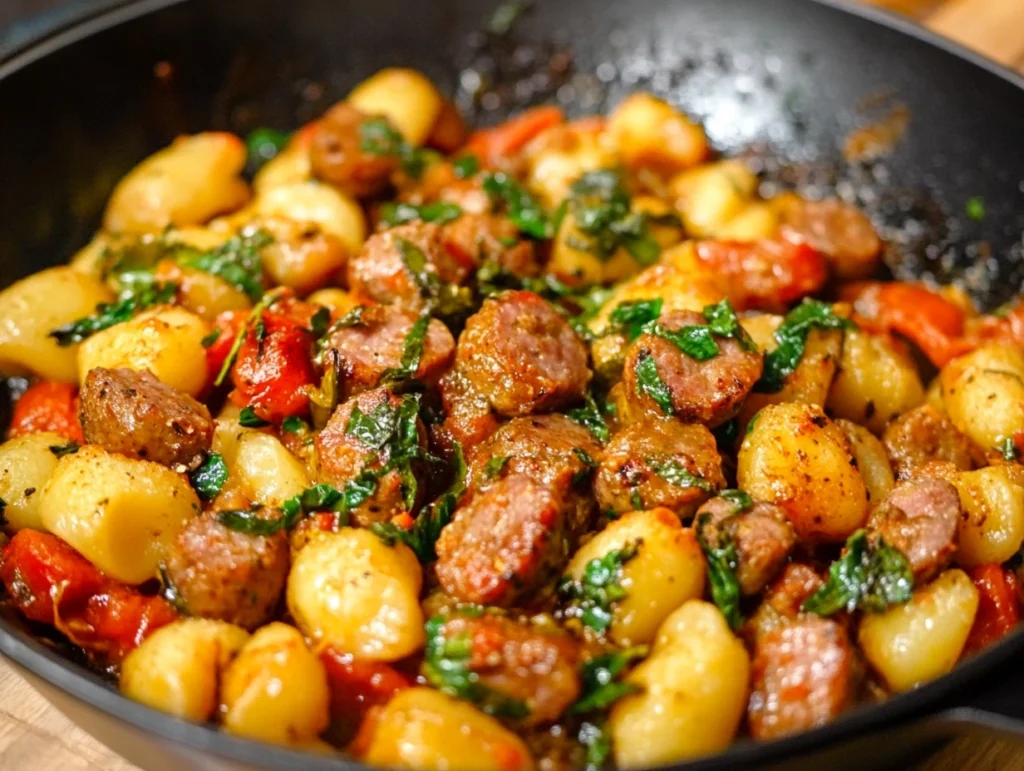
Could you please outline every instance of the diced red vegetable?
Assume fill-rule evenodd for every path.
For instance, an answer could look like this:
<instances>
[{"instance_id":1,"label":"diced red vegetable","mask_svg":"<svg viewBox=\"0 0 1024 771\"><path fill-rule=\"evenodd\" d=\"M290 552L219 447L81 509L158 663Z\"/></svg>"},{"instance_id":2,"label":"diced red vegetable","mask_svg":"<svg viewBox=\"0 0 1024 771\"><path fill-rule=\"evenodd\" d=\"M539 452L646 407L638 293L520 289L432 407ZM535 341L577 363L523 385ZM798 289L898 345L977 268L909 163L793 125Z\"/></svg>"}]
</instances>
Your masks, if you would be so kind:
<instances>
[{"instance_id":1,"label":"diced red vegetable","mask_svg":"<svg viewBox=\"0 0 1024 771\"><path fill-rule=\"evenodd\" d=\"M17 532L0 553L0 577L19 610L32 621L54 625L74 643L115 663L135 648L153 631L176 620L179 616L163 598L143 595L135 589L106 577L85 558L56 536L31 530Z\"/></svg>"},{"instance_id":2,"label":"diced red vegetable","mask_svg":"<svg viewBox=\"0 0 1024 771\"><path fill-rule=\"evenodd\" d=\"M214 325L218 333L217 337L206 349L208 377L210 384L216 379L228 356L239 332L249 316L249 310L231 310L221 313L217 318Z\"/></svg>"},{"instance_id":3,"label":"diced red vegetable","mask_svg":"<svg viewBox=\"0 0 1024 771\"><path fill-rule=\"evenodd\" d=\"M410 679L388 664L381 662L360 660L329 647L322 652L321 658L326 670L332 697L332 717L349 725L361 723L366 714L372 707L385 705L398 691L412 686Z\"/></svg>"},{"instance_id":4,"label":"diced red vegetable","mask_svg":"<svg viewBox=\"0 0 1024 771\"><path fill-rule=\"evenodd\" d=\"M697 257L722 279L722 287L737 310L754 309L769 311L783 311L794 302L819 290L828 278L827 261L822 254L806 244L764 239L753 242L725 241L701 241L696 245Z\"/></svg>"},{"instance_id":5,"label":"diced red vegetable","mask_svg":"<svg viewBox=\"0 0 1024 771\"><path fill-rule=\"evenodd\" d=\"M1020 617L1016 575L998 564L988 564L975 567L968 572L979 592L979 605L975 620L963 652L964 656L979 652L998 641L1015 627Z\"/></svg>"},{"instance_id":6,"label":"diced red vegetable","mask_svg":"<svg viewBox=\"0 0 1024 771\"><path fill-rule=\"evenodd\" d=\"M476 155L484 167L494 167L500 165L501 161L513 155L541 132L565 121L565 115L560 108L553 106L538 106L523 112L497 126L473 132L467 141L464 151Z\"/></svg>"},{"instance_id":7,"label":"diced red vegetable","mask_svg":"<svg viewBox=\"0 0 1024 771\"><path fill-rule=\"evenodd\" d=\"M50 381L42 381L28 388L15 405L8 433L9 438L42 432L54 432L60 434L70 440L80 443L84 442L82 428L78 418L79 397L77 385Z\"/></svg>"}]
</instances>

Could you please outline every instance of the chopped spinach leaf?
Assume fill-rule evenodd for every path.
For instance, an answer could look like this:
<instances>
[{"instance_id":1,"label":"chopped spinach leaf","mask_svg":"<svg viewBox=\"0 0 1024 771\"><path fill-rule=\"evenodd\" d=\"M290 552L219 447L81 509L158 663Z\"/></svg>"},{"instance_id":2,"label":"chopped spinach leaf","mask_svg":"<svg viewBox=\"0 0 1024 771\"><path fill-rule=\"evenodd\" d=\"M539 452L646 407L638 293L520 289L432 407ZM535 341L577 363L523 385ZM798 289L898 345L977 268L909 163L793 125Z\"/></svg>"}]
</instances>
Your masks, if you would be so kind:
<instances>
[{"instance_id":1,"label":"chopped spinach leaf","mask_svg":"<svg viewBox=\"0 0 1024 771\"><path fill-rule=\"evenodd\" d=\"M610 431L604 416L592 393L588 391L584 398L584 405L571 409L566 412L567 417L587 428L602 445L610 439Z\"/></svg>"},{"instance_id":2,"label":"chopped spinach leaf","mask_svg":"<svg viewBox=\"0 0 1024 771\"><path fill-rule=\"evenodd\" d=\"M71 441L64 445L53 445L49 446L49 449L52 454L58 458L61 458L67 455L77 453L80 448L79 444L73 441Z\"/></svg>"},{"instance_id":3,"label":"chopped spinach leaf","mask_svg":"<svg viewBox=\"0 0 1024 771\"><path fill-rule=\"evenodd\" d=\"M204 337L201 341L202 346L205 348L209 348L217 342L221 334L221 329L215 329Z\"/></svg>"},{"instance_id":4,"label":"chopped spinach leaf","mask_svg":"<svg viewBox=\"0 0 1024 771\"><path fill-rule=\"evenodd\" d=\"M321 306L315 311L310 320L310 331L315 337L320 338L327 332L330 324L330 311L326 306Z\"/></svg>"},{"instance_id":5,"label":"chopped spinach leaf","mask_svg":"<svg viewBox=\"0 0 1024 771\"><path fill-rule=\"evenodd\" d=\"M657 323L647 325L646 332L663 338L674 344L683 353L693 359L700 362L706 361L719 355L720 350L709 327L700 325L686 325L677 330L671 330Z\"/></svg>"},{"instance_id":6,"label":"chopped spinach leaf","mask_svg":"<svg viewBox=\"0 0 1024 771\"><path fill-rule=\"evenodd\" d=\"M724 299L718 303L705 306L702 312L707 322L708 326L715 335L731 338L737 341L742 348L749 352L757 352L757 346L742 326L736 313L728 299Z\"/></svg>"},{"instance_id":7,"label":"chopped spinach leaf","mask_svg":"<svg viewBox=\"0 0 1024 771\"><path fill-rule=\"evenodd\" d=\"M713 488L708 481L690 472L674 458L664 458L650 457L645 459L648 466L660 477L670 484L680 487L687 488L693 487L709 493Z\"/></svg>"},{"instance_id":8,"label":"chopped spinach leaf","mask_svg":"<svg viewBox=\"0 0 1024 771\"><path fill-rule=\"evenodd\" d=\"M350 482L342 492L327 484L319 484L309 488L283 502L281 506L281 514L275 517L261 516L264 507L258 505L246 510L231 510L221 511L216 514L217 521L230 529L258 536L268 536L284 530L291 530L296 526L305 514L322 511L331 511L338 515L341 524L345 524L354 499L358 499L359 493L348 489L355 483Z\"/></svg>"},{"instance_id":9,"label":"chopped spinach leaf","mask_svg":"<svg viewBox=\"0 0 1024 771\"><path fill-rule=\"evenodd\" d=\"M842 556L834 562L830 568L828 581L803 603L801 610L823 616L830 616L842 610L851 612L858 610L879 613L892 605L907 603L912 596L913 576L905 555L880 537L869 537L867 531L862 529L849 536Z\"/></svg>"},{"instance_id":10,"label":"chopped spinach leaf","mask_svg":"<svg viewBox=\"0 0 1024 771\"><path fill-rule=\"evenodd\" d=\"M381 117L364 120L359 127L361 151L371 155L387 155L397 157L404 172L414 179L419 179L428 165L440 157L436 152L426 149L417 148L408 143L386 118Z\"/></svg>"},{"instance_id":11,"label":"chopped spinach leaf","mask_svg":"<svg viewBox=\"0 0 1024 771\"><path fill-rule=\"evenodd\" d=\"M287 144L291 137L290 133L270 128L262 127L250 131L245 141L247 152L247 164L251 170L256 171L267 162L277 156Z\"/></svg>"},{"instance_id":12,"label":"chopped spinach leaf","mask_svg":"<svg viewBox=\"0 0 1024 771\"><path fill-rule=\"evenodd\" d=\"M281 424L281 430L288 433L297 434L304 433L309 430L308 424L301 418L294 416L289 416L284 419Z\"/></svg>"},{"instance_id":13,"label":"chopped spinach leaf","mask_svg":"<svg viewBox=\"0 0 1024 771\"><path fill-rule=\"evenodd\" d=\"M603 771L607 766L612 752L611 737L603 721L595 722L586 721L582 724L576 738L585 750L584 771Z\"/></svg>"},{"instance_id":14,"label":"chopped spinach leaf","mask_svg":"<svg viewBox=\"0 0 1024 771\"><path fill-rule=\"evenodd\" d=\"M422 297L427 300L429 309L434 310L441 316L454 316L468 311L472 304L472 293L466 287L460 287L453 283L444 283L429 263L425 254L417 245L404 238L395 238L395 243L406 271L420 292Z\"/></svg>"},{"instance_id":15,"label":"chopped spinach leaf","mask_svg":"<svg viewBox=\"0 0 1024 771\"><path fill-rule=\"evenodd\" d=\"M736 418L732 418L716 427L713 431L717 445L722 453L733 449L739 434L739 423Z\"/></svg>"},{"instance_id":16,"label":"chopped spinach leaf","mask_svg":"<svg viewBox=\"0 0 1024 771\"><path fill-rule=\"evenodd\" d=\"M483 469L484 477L489 480L495 479L500 475L511 458L510 456L495 456L488 460Z\"/></svg>"},{"instance_id":17,"label":"chopped spinach leaf","mask_svg":"<svg viewBox=\"0 0 1024 771\"><path fill-rule=\"evenodd\" d=\"M536 239L545 239L553 237L554 231L552 223L535 197L516 181L503 172L489 172L483 178L482 187L492 200L503 202L509 219L524 233Z\"/></svg>"},{"instance_id":18,"label":"chopped spinach leaf","mask_svg":"<svg viewBox=\"0 0 1024 771\"><path fill-rule=\"evenodd\" d=\"M582 688L581 696L569 709L569 714L583 714L606 709L613 705L618 699L640 690L638 685L621 682L617 678L624 673L631 663L648 655L649 649L645 644L599 655L584 661L580 668L580 677Z\"/></svg>"},{"instance_id":19,"label":"chopped spinach leaf","mask_svg":"<svg viewBox=\"0 0 1024 771\"><path fill-rule=\"evenodd\" d=\"M623 565L636 555L638 544L631 544L621 549L613 549L600 558L591 559L585 567L581 578L577 580L565 575L558 585L558 592L568 604L568 615L580 618L583 625L602 635L611 624L613 604L626 597L627 593L621 584Z\"/></svg>"},{"instance_id":20,"label":"chopped spinach leaf","mask_svg":"<svg viewBox=\"0 0 1024 771\"><path fill-rule=\"evenodd\" d=\"M638 396L648 395L661 409L664 414L669 416L673 415L674 411L671 392L661 377L655 361L647 349L643 349L639 353L634 366L634 372L636 376L636 392Z\"/></svg>"},{"instance_id":21,"label":"chopped spinach leaf","mask_svg":"<svg viewBox=\"0 0 1024 771\"><path fill-rule=\"evenodd\" d=\"M219 494L227 481L229 474L227 466L222 455L216 452L209 454L201 466L190 473L189 477L192 486L203 500L211 500Z\"/></svg>"},{"instance_id":22,"label":"chopped spinach leaf","mask_svg":"<svg viewBox=\"0 0 1024 771\"><path fill-rule=\"evenodd\" d=\"M269 422L259 417L252 406L246 406L240 411L238 419L240 425L247 428L260 428L270 425Z\"/></svg>"},{"instance_id":23,"label":"chopped spinach leaf","mask_svg":"<svg viewBox=\"0 0 1024 771\"><path fill-rule=\"evenodd\" d=\"M742 490L738 489L726 489L719 492L717 496L732 504L732 514L738 514L746 511L753 507L753 500L749 494Z\"/></svg>"},{"instance_id":24,"label":"chopped spinach leaf","mask_svg":"<svg viewBox=\"0 0 1024 771\"><path fill-rule=\"evenodd\" d=\"M400 364L397 368L388 368L382 375L381 384L387 384L399 383L413 379L419 368L424 351L425 340L431 318L429 314L425 313L416 320L405 339Z\"/></svg>"},{"instance_id":25,"label":"chopped spinach leaf","mask_svg":"<svg viewBox=\"0 0 1024 771\"><path fill-rule=\"evenodd\" d=\"M206 253L190 252L179 257L178 261L182 266L192 268L219 277L227 283L243 291L252 301L258 301L263 295L263 271L261 251L274 241L269 234L261 230L245 232L230 239L222 245Z\"/></svg>"},{"instance_id":26,"label":"chopped spinach leaf","mask_svg":"<svg viewBox=\"0 0 1024 771\"><path fill-rule=\"evenodd\" d=\"M416 221L433 222L439 224L443 224L453 221L462 215L462 209L457 204L445 202L436 202L417 206L412 204L397 202L386 202L380 206L380 221L390 227Z\"/></svg>"},{"instance_id":27,"label":"chopped spinach leaf","mask_svg":"<svg viewBox=\"0 0 1024 771\"><path fill-rule=\"evenodd\" d=\"M159 284L153 280L122 292L114 303L102 303L98 305L94 314L58 327L49 333L59 346L65 347L81 342L95 333L131 319L138 312L150 306L167 303L173 299L177 290L177 285L170 283Z\"/></svg>"},{"instance_id":28,"label":"chopped spinach leaf","mask_svg":"<svg viewBox=\"0 0 1024 771\"><path fill-rule=\"evenodd\" d=\"M623 332L629 340L634 340L643 332L646 325L657 320L661 313L663 302L661 298L645 300L626 301L619 304L613 309L609 317L610 330L614 332Z\"/></svg>"},{"instance_id":29,"label":"chopped spinach leaf","mask_svg":"<svg viewBox=\"0 0 1024 771\"><path fill-rule=\"evenodd\" d=\"M854 328L853 322L837 315L829 304L817 300L806 298L801 304L787 314L782 323L775 331L774 336L779 345L765 355L763 374L754 389L760 392L775 393L782 389L788 376L797 368L804 354L807 338L812 328L816 328L821 330L846 329Z\"/></svg>"},{"instance_id":30,"label":"chopped spinach leaf","mask_svg":"<svg viewBox=\"0 0 1024 771\"><path fill-rule=\"evenodd\" d=\"M737 629L744 623L740 610L741 589L736 574L739 563L739 555L735 543L720 528L717 543L710 543L706 537L705 530L710 521L710 514L703 514L698 518L697 529L697 538L706 558L707 572L713 601L727 620L731 628Z\"/></svg>"},{"instance_id":31,"label":"chopped spinach leaf","mask_svg":"<svg viewBox=\"0 0 1024 771\"><path fill-rule=\"evenodd\" d=\"M573 447L572 451L579 461L583 464L584 468L574 474L572 480L573 485L579 484L589 479L599 466L598 462L589 455L586 451L579 447Z\"/></svg>"},{"instance_id":32,"label":"chopped spinach leaf","mask_svg":"<svg viewBox=\"0 0 1024 771\"><path fill-rule=\"evenodd\" d=\"M480 170L480 162L476 155L471 154L467 154L453 161L452 165L455 177L459 179L467 179L472 177Z\"/></svg>"}]
</instances>

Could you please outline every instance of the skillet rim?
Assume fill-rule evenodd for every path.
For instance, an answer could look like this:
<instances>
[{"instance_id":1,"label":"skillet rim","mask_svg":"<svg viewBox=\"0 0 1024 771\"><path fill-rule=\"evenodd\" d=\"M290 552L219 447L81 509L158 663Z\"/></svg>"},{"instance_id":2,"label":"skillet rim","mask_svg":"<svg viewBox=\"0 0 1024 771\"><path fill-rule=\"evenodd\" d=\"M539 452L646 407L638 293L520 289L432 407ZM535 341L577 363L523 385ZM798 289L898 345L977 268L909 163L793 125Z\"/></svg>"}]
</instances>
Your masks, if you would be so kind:
<instances>
[{"instance_id":1,"label":"skillet rim","mask_svg":"<svg viewBox=\"0 0 1024 771\"><path fill-rule=\"evenodd\" d=\"M208 725L184 721L127 699L92 673L0 618L0 654L84 706L100 710L107 718L123 722L157 740L174 742L190 749L259 768L293 771L339 771L343 769L371 771L371 767L344 756L325 757L304 751L289 750L230 735ZM966 713L941 702L1008 660L1024 648L1024 624L1004 640L940 678L910 692L897 695L880 704L858 706L830 724L786 738L763 743L743 740L714 755L655 768L661 771L717 771L796 758L829 745L836 745L867 733L901 728L916 717L931 722L944 716L963 717ZM48 29L0 53L0 81L51 54L111 27L189 0L108 0L93 8L69 14ZM1024 75L895 13L849 0L802 0L882 26L949 54L1011 85L1024 94Z\"/></svg>"}]
</instances>

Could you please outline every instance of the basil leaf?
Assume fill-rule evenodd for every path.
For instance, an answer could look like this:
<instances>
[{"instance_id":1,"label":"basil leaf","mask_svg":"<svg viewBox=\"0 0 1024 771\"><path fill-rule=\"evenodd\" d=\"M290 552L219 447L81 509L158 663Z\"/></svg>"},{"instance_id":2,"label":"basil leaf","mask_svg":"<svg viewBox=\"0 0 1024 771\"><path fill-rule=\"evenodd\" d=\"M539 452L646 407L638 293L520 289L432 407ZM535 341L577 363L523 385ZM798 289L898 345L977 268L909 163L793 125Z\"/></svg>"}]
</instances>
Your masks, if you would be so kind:
<instances>
[{"instance_id":1,"label":"basil leaf","mask_svg":"<svg viewBox=\"0 0 1024 771\"><path fill-rule=\"evenodd\" d=\"M459 179L467 179L472 177L480 170L480 163L478 157L472 154L467 154L453 161L452 165L455 177Z\"/></svg>"},{"instance_id":2,"label":"basil leaf","mask_svg":"<svg viewBox=\"0 0 1024 771\"><path fill-rule=\"evenodd\" d=\"M749 352L757 352L757 347L753 340L742 326L736 313L728 299L724 299L716 304L705 306L702 312L711 330L715 335L735 339L743 349Z\"/></svg>"},{"instance_id":3,"label":"basil leaf","mask_svg":"<svg viewBox=\"0 0 1024 771\"><path fill-rule=\"evenodd\" d=\"M58 458L61 458L67 455L77 453L81 446L77 443L72 441L64 445L53 445L48 448L53 455Z\"/></svg>"},{"instance_id":4,"label":"basil leaf","mask_svg":"<svg viewBox=\"0 0 1024 771\"><path fill-rule=\"evenodd\" d=\"M474 703L485 713L492 716L516 719L529 716L529 709L524 701L510 697L479 682L477 673L472 670L471 664L474 642L467 631L448 637L445 631L447 620L444 616L435 616L425 624L426 640L422 673L427 682L448 695Z\"/></svg>"},{"instance_id":5,"label":"basil leaf","mask_svg":"<svg viewBox=\"0 0 1024 771\"><path fill-rule=\"evenodd\" d=\"M245 141L247 152L247 164L251 170L256 171L268 161L276 157L287 144L291 137L290 133L270 128L262 127L255 129L248 134Z\"/></svg>"},{"instance_id":6,"label":"basil leaf","mask_svg":"<svg viewBox=\"0 0 1024 771\"><path fill-rule=\"evenodd\" d=\"M358 499L362 493L361 480L357 477L355 481L349 483L343 491L339 491L331 485L319 484L307 489L283 502L281 506L281 515L273 518L259 516L264 507L258 505L248 510L229 510L218 512L216 516L217 521L230 529L258 536L268 536L284 530L291 530L296 526L305 514L322 511L332 511L338 514L342 525L347 522L347 515L353 506L352 501L357 500L356 506L363 501Z\"/></svg>"},{"instance_id":7,"label":"basil leaf","mask_svg":"<svg viewBox=\"0 0 1024 771\"><path fill-rule=\"evenodd\" d=\"M330 311L326 306L321 306L315 311L310 320L310 331L315 337L319 338L325 335L330 325Z\"/></svg>"},{"instance_id":8,"label":"basil leaf","mask_svg":"<svg viewBox=\"0 0 1024 771\"><path fill-rule=\"evenodd\" d=\"M415 179L420 179L426 166L440 157L437 153L428 149L417 148L409 144L399 132L393 128L386 118L372 118L361 122L359 129L361 151L371 155L385 155L397 157L404 172Z\"/></svg>"},{"instance_id":9,"label":"basil leaf","mask_svg":"<svg viewBox=\"0 0 1024 771\"><path fill-rule=\"evenodd\" d=\"M467 311L473 303L472 293L466 288L451 284L444 284L430 265L424 252L415 244L405 238L395 238L395 244L407 273L419 290L422 297L428 301L428 308L443 316L453 316Z\"/></svg>"},{"instance_id":10,"label":"basil leaf","mask_svg":"<svg viewBox=\"0 0 1024 771\"><path fill-rule=\"evenodd\" d=\"M413 378L418 370L424 352L425 340L431 318L429 314L425 313L418 318L411 328L404 341L402 354L399 367L395 368L388 368L382 375L381 384L399 383Z\"/></svg>"},{"instance_id":11,"label":"basil leaf","mask_svg":"<svg viewBox=\"0 0 1024 771\"><path fill-rule=\"evenodd\" d=\"M170 604L179 615L186 616L192 616L184 600L180 595L179 591L168 575L167 570L165 565L161 564L158 568L158 571L161 587L160 595Z\"/></svg>"},{"instance_id":12,"label":"basil leaf","mask_svg":"<svg viewBox=\"0 0 1024 771\"><path fill-rule=\"evenodd\" d=\"M201 345L205 348L209 348L217 342L221 334L221 329L215 329L201 340Z\"/></svg>"},{"instance_id":13,"label":"basil leaf","mask_svg":"<svg viewBox=\"0 0 1024 771\"><path fill-rule=\"evenodd\" d=\"M708 492L712 490L711 484L701 477L690 472L674 458L661 459L652 457L646 459L646 464L660 477L670 484L680 487L687 488L693 487Z\"/></svg>"},{"instance_id":14,"label":"basil leaf","mask_svg":"<svg viewBox=\"0 0 1024 771\"><path fill-rule=\"evenodd\" d=\"M551 222L535 197L512 178L502 172L489 172L483 177L482 188L492 200L501 202L505 205L509 219L524 233L536 239L547 239L553 236L554 230Z\"/></svg>"},{"instance_id":15,"label":"basil leaf","mask_svg":"<svg viewBox=\"0 0 1024 771\"><path fill-rule=\"evenodd\" d=\"M803 603L801 610L823 616L830 616L842 610L851 612L858 610L878 613L892 605L906 603L912 598L913 576L906 557L880 537L870 538L862 528L848 538L843 555L830 566L829 580Z\"/></svg>"},{"instance_id":16,"label":"basil leaf","mask_svg":"<svg viewBox=\"0 0 1024 771\"><path fill-rule=\"evenodd\" d=\"M670 341L686 355L701 363L717 356L720 350L709 327L696 325L688 325L676 330L670 330L657 323L647 326L645 331Z\"/></svg>"},{"instance_id":17,"label":"basil leaf","mask_svg":"<svg viewBox=\"0 0 1024 771\"><path fill-rule=\"evenodd\" d=\"M602 445L610 439L610 431L606 421L592 393L588 391L584 397L584 405L567 411L566 416L587 428Z\"/></svg>"},{"instance_id":18,"label":"basil leaf","mask_svg":"<svg viewBox=\"0 0 1024 771\"><path fill-rule=\"evenodd\" d=\"M599 655L584 661L580 668L581 696L568 710L569 714L582 714L608 708L621 697L640 690L638 685L615 681L619 676L624 673L630 664L647 656L650 647L641 645Z\"/></svg>"},{"instance_id":19,"label":"basil leaf","mask_svg":"<svg viewBox=\"0 0 1024 771\"><path fill-rule=\"evenodd\" d=\"M131 319L137 312L154 305L169 303L174 297L178 287L172 283L158 284L151 279L151 283L123 291L114 303L102 303L98 305L94 314L63 325L52 330L48 336L54 339L60 347L66 347L81 342L95 333Z\"/></svg>"},{"instance_id":20,"label":"basil leaf","mask_svg":"<svg viewBox=\"0 0 1024 771\"><path fill-rule=\"evenodd\" d=\"M737 629L744 623L740 610L741 589L736 574L739 563L739 555L734 542L719 530L718 543L709 543L704 532L712 515L704 513L698 518L697 529L697 538L705 556L708 578L713 601L723 614L732 629Z\"/></svg>"},{"instance_id":21,"label":"basil leaf","mask_svg":"<svg viewBox=\"0 0 1024 771\"><path fill-rule=\"evenodd\" d=\"M258 301L263 295L263 269L261 255L261 250L274 242L266 231L259 230L233 237L222 245L208 252L191 254L179 257L178 261L182 266L195 269L216 276L244 292L252 301Z\"/></svg>"},{"instance_id":22,"label":"basil leaf","mask_svg":"<svg viewBox=\"0 0 1024 771\"><path fill-rule=\"evenodd\" d=\"M738 489L726 489L719 491L718 496L732 504L732 513L736 514L744 512L753 507L753 500L749 494L742 490Z\"/></svg>"},{"instance_id":23,"label":"basil leaf","mask_svg":"<svg viewBox=\"0 0 1024 771\"><path fill-rule=\"evenodd\" d=\"M276 290L264 295L252 309L246 323L241 326L234 340L227 356L214 382L214 386L221 386L231 369L249 331L262 327L262 314L283 296L283 290Z\"/></svg>"},{"instance_id":24,"label":"basil leaf","mask_svg":"<svg viewBox=\"0 0 1024 771\"><path fill-rule=\"evenodd\" d=\"M288 433L298 434L307 432L309 428L308 424L301 418L294 416L289 416L282 421L281 430Z\"/></svg>"},{"instance_id":25,"label":"basil leaf","mask_svg":"<svg viewBox=\"0 0 1024 771\"><path fill-rule=\"evenodd\" d=\"M412 204L396 202L384 202L380 208L380 221L390 227L416 221L433 222L439 224L443 224L453 221L461 216L463 211L457 204L445 202L436 202L417 206Z\"/></svg>"},{"instance_id":26,"label":"basil leaf","mask_svg":"<svg viewBox=\"0 0 1024 771\"><path fill-rule=\"evenodd\" d=\"M564 576L558 585L558 593L568 603L567 616L579 618L584 625L599 634L604 634L611 622L613 604L626 597L627 593L621 584L623 565L636 555L637 544L628 544L624 548L611 550L602 557L590 560L585 567L581 579L577 581L570 576Z\"/></svg>"},{"instance_id":27,"label":"basil leaf","mask_svg":"<svg viewBox=\"0 0 1024 771\"><path fill-rule=\"evenodd\" d=\"M247 406L240 411L238 420L240 425L247 428L260 428L270 425L269 421L264 420L256 415L254 408L251 406Z\"/></svg>"},{"instance_id":28,"label":"basil leaf","mask_svg":"<svg viewBox=\"0 0 1024 771\"><path fill-rule=\"evenodd\" d=\"M612 751L611 738L603 722L588 722L582 724L576 738L585 749L584 771L602 771L607 768Z\"/></svg>"},{"instance_id":29,"label":"basil leaf","mask_svg":"<svg viewBox=\"0 0 1024 771\"><path fill-rule=\"evenodd\" d=\"M229 474L227 466L222 455L218 453L210 453L200 467L190 473L189 477L192 486L203 500L211 500L219 494L227 481Z\"/></svg>"},{"instance_id":30,"label":"basil leaf","mask_svg":"<svg viewBox=\"0 0 1024 771\"><path fill-rule=\"evenodd\" d=\"M572 451L579 461L583 464L584 468L574 474L572 480L572 484L575 485L587 480L599 466L598 462L591 457L586 451L579 447L573 447Z\"/></svg>"},{"instance_id":31,"label":"basil leaf","mask_svg":"<svg viewBox=\"0 0 1024 771\"><path fill-rule=\"evenodd\" d=\"M656 363L648 350L644 349L639 352L634 368L634 372L636 376L636 392L638 396L648 395L661 409L664 414L669 416L673 415L674 411L671 392L660 376Z\"/></svg>"},{"instance_id":32,"label":"basil leaf","mask_svg":"<svg viewBox=\"0 0 1024 771\"><path fill-rule=\"evenodd\" d=\"M625 333L629 340L634 340L640 335L646 325L657 320L661 313L663 302L661 298L646 300L627 301L619 304L613 309L609 317L611 331Z\"/></svg>"},{"instance_id":33,"label":"basil leaf","mask_svg":"<svg viewBox=\"0 0 1024 771\"><path fill-rule=\"evenodd\" d=\"M765 355L762 377L755 386L756 391L764 393L776 393L782 389L788 376L797 368L804 354L807 338L813 328L824 330L856 328L850 320L837 316L831 306L820 301L806 298L801 304L787 314L782 323L773 334L779 346Z\"/></svg>"},{"instance_id":34,"label":"basil leaf","mask_svg":"<svg viewBox=\"0 0 1024 771\"><path fill-rule=\"evenodd\" d=\"M267 518L259 515L264 507L258 505L250 509L240 510L223 510L216 513L215 518L219 523L232 530L255 536L269 536L290 528L297 524L297 517L295 522L285 514L274 518Z\"/></svg>"}]
</instances>

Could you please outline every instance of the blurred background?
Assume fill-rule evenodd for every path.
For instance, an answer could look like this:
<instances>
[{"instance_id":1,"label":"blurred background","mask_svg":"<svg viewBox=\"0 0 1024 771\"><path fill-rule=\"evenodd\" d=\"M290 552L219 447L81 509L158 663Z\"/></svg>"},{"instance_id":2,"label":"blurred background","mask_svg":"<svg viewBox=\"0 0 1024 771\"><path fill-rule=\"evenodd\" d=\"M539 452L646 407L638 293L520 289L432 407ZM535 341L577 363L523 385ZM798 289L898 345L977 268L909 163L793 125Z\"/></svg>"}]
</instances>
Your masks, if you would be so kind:
<instances>
[{"instance_id":1,"label":"blurred background","mask_svg":"<svg viewBox=\"0 0 1024 771\"><path fill-rule=\"evenodd\" d=\"M981 52L1005 65L1024 71L1024 0L848 0L876 5L912 18L938 32ZM110 4L111 0L0 0L0 54L23 41L48 25L81 11Z\"/></svg>"}]
</instances>

